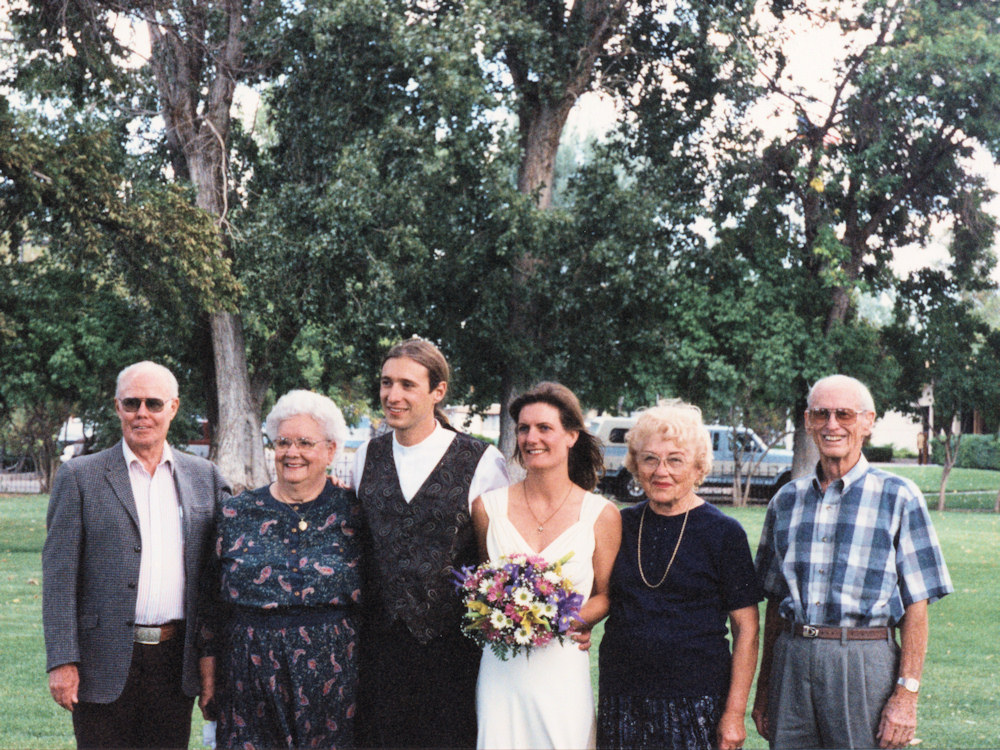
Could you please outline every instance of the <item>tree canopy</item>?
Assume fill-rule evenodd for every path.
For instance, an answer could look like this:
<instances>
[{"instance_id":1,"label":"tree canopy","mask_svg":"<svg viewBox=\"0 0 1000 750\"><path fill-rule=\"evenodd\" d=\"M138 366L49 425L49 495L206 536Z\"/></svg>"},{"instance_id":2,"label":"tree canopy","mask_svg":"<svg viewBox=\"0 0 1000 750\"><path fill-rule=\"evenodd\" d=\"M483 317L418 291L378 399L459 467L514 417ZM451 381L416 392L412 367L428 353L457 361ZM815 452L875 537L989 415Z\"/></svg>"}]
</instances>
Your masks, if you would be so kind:
<instances>
[{"instance_id":1,"label":"tree canopy","mask_svg":"<svg viewBox=\"0 0 1000 750\"><path fill-rule=\"evenodd\" d=\"M21 54L8 83L19 96L0 101L0 184L8 266L25 262L18 249L30 242L44 249L46 268L81 274L94 292L80 303L98 319L117 305L152 316L176 315L186 330L175 346L148 346L170 357L207 392L206 414L219 425L220 456L240 483L260 482L259 416L274 393L305 384L353 404L373 395L378 365L388 344L415 333L439 342L455 369L452 398L481 406L506 401L536 379L559 379L595 408L626 409L666 396L683 396L721 418L777 420L780 414L801 415L808 383L839 370L869 382L879 403L898 403L918 375L895 346L901 325L916 333L934 328L909 308L889 334L857 312L860 294L916 300L917 287L896 277L892 257L950 228L949 283L963 290L987 288L996 228L987 184L970 163L974 153L1000 154L1000 22L991 3L930 0L683 2L590 0L586 2L330 0L131 4L81 0L46 0L13 12ZM802 80L787 44L798 28L835 28L843 45L819 94ZM599 92L617 107L618 124L571 158L558 155L569 113L587 92ZM234 92L240 83L261 97L257 121L246 126L234 117ZM113 22L124 18L150 34L148 60L141 62ZM809 466L799 417L797 468Z\"/></svg>"}]
</instances>

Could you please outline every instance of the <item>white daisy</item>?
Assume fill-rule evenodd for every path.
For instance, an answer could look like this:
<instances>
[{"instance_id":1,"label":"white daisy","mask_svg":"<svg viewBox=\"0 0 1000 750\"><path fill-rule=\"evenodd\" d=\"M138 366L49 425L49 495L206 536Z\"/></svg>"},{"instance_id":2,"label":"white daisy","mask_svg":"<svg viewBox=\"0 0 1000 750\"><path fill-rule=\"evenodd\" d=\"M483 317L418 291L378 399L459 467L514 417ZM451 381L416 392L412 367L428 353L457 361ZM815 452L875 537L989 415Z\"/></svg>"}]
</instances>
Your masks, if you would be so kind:
<instances>
[{"instance_id":1,"label":"white daisy","mask_svg":"<svg viewBox=\"0 0 1000 750\"><path fill-rule=\"evenodd\" d=\"M530 606L534 598L532 593L528 588L520 587L514 591L514 603L521 606Z\"/></svg>"},{"instance_id":2,"label":"white daisy","mask_svg":"<svg viewBox=\"0 0 1000 750\"><path fill-rule=\"evenodd\" d=\"M493 628L497 630L502 630L510 628L513 624L511 619L502 612L498 611L494 611L490 617L490 621Z\"/></svg>"}]
</instances>

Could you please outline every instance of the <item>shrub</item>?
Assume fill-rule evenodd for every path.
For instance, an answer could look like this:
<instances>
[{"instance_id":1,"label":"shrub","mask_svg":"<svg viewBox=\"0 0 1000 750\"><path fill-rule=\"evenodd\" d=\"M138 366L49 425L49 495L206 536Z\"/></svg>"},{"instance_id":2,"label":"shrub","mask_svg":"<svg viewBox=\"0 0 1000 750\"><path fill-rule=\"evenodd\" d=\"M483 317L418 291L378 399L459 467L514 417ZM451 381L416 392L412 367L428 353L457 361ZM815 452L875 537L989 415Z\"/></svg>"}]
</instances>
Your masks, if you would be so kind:
<instances>
[{"instance_id":1,"label":"shrub","mask_svg":"<svg viewBox=\"0 0 1000 750\"><path fill-rule=\"evenodd\" d=\"M981 435L967 434L962 436L955 465L959 468L967 468L1000 470L1000 442L995 435ZM932 441L931 445L932 451L931 459L933 463L943 464L945 459L944 440L936 436Z\"/></svg>"},{"instance_id":2,"label":"shrub","mask_svg":"<svg viewBox=\"0 0 1000 750\"><path fill-rule=\"evenodd\" d=\"M894 453L894 446L890 444L889 445L877 446L869 444L864 446L862 451L868 461L875 463L887 463L892 462Z\"/></svg>"}]
</instances>

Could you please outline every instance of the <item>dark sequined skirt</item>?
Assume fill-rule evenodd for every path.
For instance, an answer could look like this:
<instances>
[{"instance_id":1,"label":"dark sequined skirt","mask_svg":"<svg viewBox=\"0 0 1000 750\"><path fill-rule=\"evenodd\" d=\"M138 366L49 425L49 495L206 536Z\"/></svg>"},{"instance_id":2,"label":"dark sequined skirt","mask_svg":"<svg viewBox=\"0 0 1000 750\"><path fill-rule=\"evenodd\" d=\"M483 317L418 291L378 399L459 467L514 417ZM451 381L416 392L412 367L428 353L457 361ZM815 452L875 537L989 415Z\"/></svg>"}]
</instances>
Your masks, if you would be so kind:
<instances>
[{"instance_id":1,"label":"dark sequined skirt","mask_svg":"<svg viewBox=\"0 0 1000 750\"><path fill-rule=\"evenodd\" d=\"M724 706L724 696L705 696L689 698L662 698L607 696L599 697L597 746L603 750L710 750L717 747L717 729Z\"/></svg>"}]
</instances>

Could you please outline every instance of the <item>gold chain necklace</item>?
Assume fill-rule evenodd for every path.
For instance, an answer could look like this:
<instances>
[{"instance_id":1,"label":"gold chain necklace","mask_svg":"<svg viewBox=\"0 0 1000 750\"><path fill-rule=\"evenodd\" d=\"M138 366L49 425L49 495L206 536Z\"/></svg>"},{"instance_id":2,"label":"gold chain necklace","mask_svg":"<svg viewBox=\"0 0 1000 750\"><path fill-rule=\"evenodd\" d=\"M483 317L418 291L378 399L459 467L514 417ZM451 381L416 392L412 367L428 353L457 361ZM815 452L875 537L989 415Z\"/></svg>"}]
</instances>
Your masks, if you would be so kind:
<instances>
[{"instance_id":1,"label":"gold chain necklace","mask_svg":"<svg viewBox=\"0 0 1000 750\"><path fill-rule=\"evenodd\" d=\"M276 499L295 514L299 520L297 526L300 531L304 531L309 527L308 523L298 511L297 506L302 505L309 501L301 502L295 501L294 507L291 501L287 501L277 496Z\"/></svg>"},{"instance_id":2,"label":"gold chain necklace","mask_svg":"<svg viewBox=\"0 0 1000 750\"><path fill-rule=\"evenodd\" d=\"M643 508L638 535L637 550L637 562L640 576L645 585L652 589L659 588L665 581L675 559L687 524L690 508L685 512L682 527L673 551L665 571L659 582L656 585L650 584L643 572L641 560L641 545L643 530L644 520L648 504Z\"/></svg>"},{"instance_id":3,"label":"gold chain necklace","mask_svg":"<svg viewBox=\"0 0 1000 750\"><path fill-rule=\"evenodd\" d=\"M526 505L529 511L537 525L537 533L543 533L544 524L549 522L561 509L566 502L573 489L574 486L571 482L569 489L557 508L543 521L539 521L538 517L533 510L526 491L526 481L522 483L522 490Z\"/></svg>"},{"instance_id":4,"label":"gold chain necklace","mask_svg":"<svg viewBox=\"0 0 1000 750\"><path fill-rule=\"evenodd\" d=\"M286 504L295 514L299 519L297 526L300 531L304 531L308 528L309 524L302 516L295 507Z\"/></svg>"}]
</instances>

